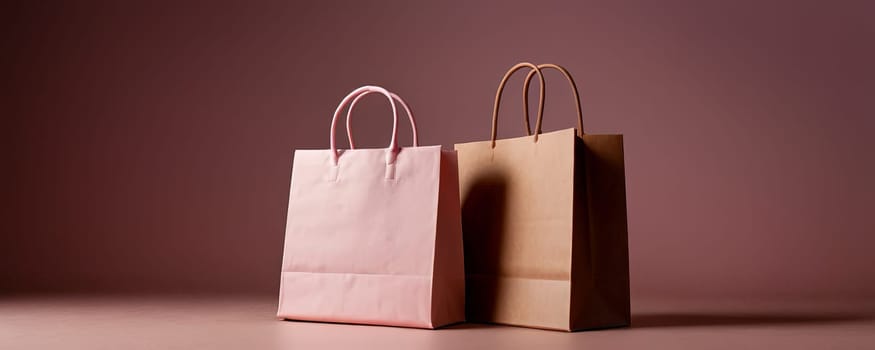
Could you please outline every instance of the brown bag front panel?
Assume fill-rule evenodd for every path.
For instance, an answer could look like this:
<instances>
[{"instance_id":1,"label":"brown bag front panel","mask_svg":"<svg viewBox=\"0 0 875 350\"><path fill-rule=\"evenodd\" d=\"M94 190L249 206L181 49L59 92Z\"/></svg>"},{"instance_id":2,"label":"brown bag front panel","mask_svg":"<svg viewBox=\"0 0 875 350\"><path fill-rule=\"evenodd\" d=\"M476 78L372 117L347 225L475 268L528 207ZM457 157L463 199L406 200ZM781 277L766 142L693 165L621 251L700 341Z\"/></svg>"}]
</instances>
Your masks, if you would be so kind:
<instances>
[{"instance_id":1,"label":"brown bag front panel","mask_svg":"<svg viewBox=\"0 0 875 350\"><path fill-rule=\"evenodd\" d=\"M575 129L567 129L540 135L537 142L531 137L498 140L494 148L489 141L455 145L458 153L467 285L468 320L483 321L559 329L569 329L571 289L572 236L574 211L575 151Z\"/></svg>"}]
</instances>

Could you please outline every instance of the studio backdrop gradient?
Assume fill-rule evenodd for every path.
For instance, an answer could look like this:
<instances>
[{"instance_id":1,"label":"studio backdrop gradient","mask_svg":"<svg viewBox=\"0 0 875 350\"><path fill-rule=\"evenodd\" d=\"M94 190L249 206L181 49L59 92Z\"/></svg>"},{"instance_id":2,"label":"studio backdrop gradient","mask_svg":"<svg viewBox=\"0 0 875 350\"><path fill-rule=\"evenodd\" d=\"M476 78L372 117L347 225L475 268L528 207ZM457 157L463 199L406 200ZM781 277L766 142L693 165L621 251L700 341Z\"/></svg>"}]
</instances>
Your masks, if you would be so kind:
<instances>
[{"instance_id":1,"label":"studio backdrop gradient","mask_svg":"<svg viewBox=\"0 0 875 350\"><path fill-rule=\"evenodd\" d=\"M341 96L360 85L377 84L405 97L416 113L422 145L452 144L489 139L494 88L507 68L519 61L560 63L573 73L581 93L586 130L595 134L624 134L632 298L645 296L808 297L875 297L875 214L875 103L874 4L866 1L667 1L300 2L92 1L6 2L2 7L2 160L3 206L0 221L0 293L236 293L275 296L278 291L293 149L327 149L331 114ZM392 123L385 100L363 99L353 124L359 147L384 148ZM573 99L559 73L544 71L548 87L544 132L575 126ZM523 136L521 78L511 79L502 108L499 138ZM409 129L400 126L399 142L410 143Z\"/></svg>"}]
</instances>

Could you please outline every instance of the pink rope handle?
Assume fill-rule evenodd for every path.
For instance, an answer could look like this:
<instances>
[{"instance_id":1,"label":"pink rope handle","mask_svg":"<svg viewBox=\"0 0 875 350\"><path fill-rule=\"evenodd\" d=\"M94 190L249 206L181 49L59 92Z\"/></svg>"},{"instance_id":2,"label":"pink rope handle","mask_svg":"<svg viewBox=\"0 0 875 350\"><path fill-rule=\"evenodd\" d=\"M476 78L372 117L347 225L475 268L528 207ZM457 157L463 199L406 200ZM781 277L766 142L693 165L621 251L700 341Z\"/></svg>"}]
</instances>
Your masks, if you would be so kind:
<instances>
[{"instance_id":1,"label":"pink rope handle","mask_svg":"<svg viewBox=\"0 0 875 350\"><path fill-rule=\"evenodd\" d=\"M341 101L334 113L331 124L330 137L330 145L333 164L336 166L339 160L339 154L336 147L336 125L342 111L354 98L366 92L377 92L382 94L387 97L392 108L393 120L393 125L392 134L386 157L387 164L393 164L399 149L397 143L397 127L398 123L397 110L394 102L391 93L382 87L369 85L363 86L354 90Z\"/></svg>"},{"instance_id":2,"label":"pink rope handle","mask_svg":"<svg viewBox=\"0 0 875 350\"><path fill-rule=\"evenodd\" d=\"M408 116L412 128L413 146L417 147L419 146L418 139L418 133L415 119L411 110L406 102L395 93L390 92L390 94L394 100L401 104ZM351 128L351 121L352 111L360 99L369 94L375 93L375 91L367 91L360 94L353 99L349 106L347 113L346 125L350 148L351 149L355 149L354 140Z\"/></svg>"}]
</instances>

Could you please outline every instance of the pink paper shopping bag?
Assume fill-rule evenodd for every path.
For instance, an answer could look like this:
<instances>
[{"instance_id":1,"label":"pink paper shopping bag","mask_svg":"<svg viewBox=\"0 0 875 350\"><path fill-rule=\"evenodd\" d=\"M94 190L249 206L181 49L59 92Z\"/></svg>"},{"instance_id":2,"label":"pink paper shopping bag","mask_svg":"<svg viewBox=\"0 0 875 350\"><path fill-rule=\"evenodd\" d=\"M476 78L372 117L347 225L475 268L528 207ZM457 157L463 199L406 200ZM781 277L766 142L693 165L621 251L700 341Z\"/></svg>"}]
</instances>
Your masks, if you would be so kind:
<instances>
[{"instance_id":1,"label":"pink paper shopping bag","mask_svg":"<svg viewBox=\"0 0 875 350\"><path fill-rule=\"evenodd\" d=\"M464 275L457 159L455 151L445 151L439 146L418 146L414 118L405 102L396 95L376 86L363 86L346 96L335 111L330 130L330 150L296 150L293 164L281 280L278 315L285 319L433 328L464 320ZM384 149L355 149L347 115L347 126L351 150L337 150L335 140L335 129L342 110L350 103L350 110L360 98L371 93L380 93L390 100L394 124L389 147ZM414 147L399 147L397 141L398 116L393 98L406 110L413 128Z\"/></svg>"}]
</instances>

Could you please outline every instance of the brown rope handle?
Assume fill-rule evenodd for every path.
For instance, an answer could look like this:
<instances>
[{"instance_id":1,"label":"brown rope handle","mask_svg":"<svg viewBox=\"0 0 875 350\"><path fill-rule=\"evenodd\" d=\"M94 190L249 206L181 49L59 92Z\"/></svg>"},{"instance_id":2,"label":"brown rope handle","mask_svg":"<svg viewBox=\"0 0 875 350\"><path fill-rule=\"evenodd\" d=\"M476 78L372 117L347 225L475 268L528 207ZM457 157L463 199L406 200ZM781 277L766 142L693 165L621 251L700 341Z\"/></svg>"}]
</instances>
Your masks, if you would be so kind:
<instances>
[{"instance_id":1,"label":"brown rope handle","mask_svg":"<svg viewBox=\"0 0 875 350\"><path fill-rule=\"evenodd\" d=\"M545 85L543 76L537 66L531 63L526 62L522 62L515 65L508 70L501 81L498 87L495 98L493 114L491 138L491 147L494 148L496 143L498 115L501 97L503 90L510 76L518 70L527 67L532 68L526 80L526 91L533 74L537 74L538 75L541 86L539 97L538 121L542 120L545 94ZM528 127L528 111L526 111L525 117L527 129Z\"/></svg>"},{"instance_id":2,"label":"brown rope handle","mask_svg":"<svg viewBox=\"0 0 875 350\"><path fill-rule=\"evenodd\" d=\"M564 67L554 64L541 64L537 66L539 69L550 68L558 70L565 76L571 87L574 93L577 111L577 132L578 136L583 137L583 118L579 92L571 75ZM528 108L528 91L531 80L536 71L532 70L528 74L524 82L523 91L524 110L527 135L532 135L530 127ZM543 113L543 79L541 79L542 90L539 103L541 111L538 115L536 122L534 139L537 141L538 136L541 132ZM540 75L542 73L536 72Z\"/></svg>"}]
</instances>

